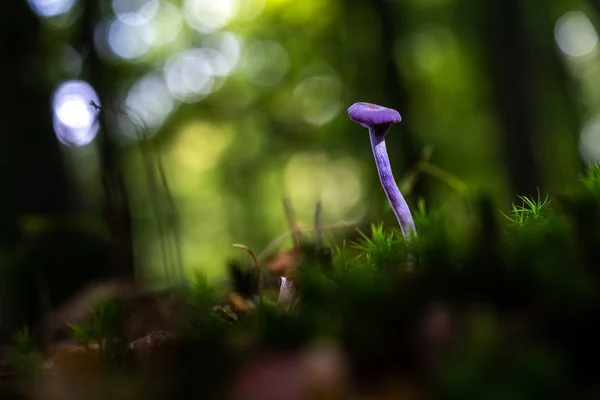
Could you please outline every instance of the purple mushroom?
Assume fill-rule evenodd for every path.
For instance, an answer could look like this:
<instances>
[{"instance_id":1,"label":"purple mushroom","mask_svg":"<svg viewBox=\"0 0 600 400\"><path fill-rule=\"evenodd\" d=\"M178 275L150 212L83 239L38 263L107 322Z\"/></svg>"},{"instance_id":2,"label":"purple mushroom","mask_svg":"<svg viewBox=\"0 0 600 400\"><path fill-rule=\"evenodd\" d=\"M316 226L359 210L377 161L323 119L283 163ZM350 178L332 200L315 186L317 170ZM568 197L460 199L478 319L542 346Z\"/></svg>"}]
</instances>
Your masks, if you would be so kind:
<instances>
[{"instance_id":1,"label":"purple mushroom","mask_svg":"<svg viewBox=\"0 0 600 400\"><path fill-rule=\"evenodd\" d=\"M393 176L385 144L385 136L392 124L401 122L401 117L398 111L374 104L362 102L358 102L349 107L348 114L351 120L360 124L368 129L373 153L381 184L399 223L403 236L409 242L411 235L417 236L415 226L410 210L397 185Z\"/></svg>"}]
</instances>

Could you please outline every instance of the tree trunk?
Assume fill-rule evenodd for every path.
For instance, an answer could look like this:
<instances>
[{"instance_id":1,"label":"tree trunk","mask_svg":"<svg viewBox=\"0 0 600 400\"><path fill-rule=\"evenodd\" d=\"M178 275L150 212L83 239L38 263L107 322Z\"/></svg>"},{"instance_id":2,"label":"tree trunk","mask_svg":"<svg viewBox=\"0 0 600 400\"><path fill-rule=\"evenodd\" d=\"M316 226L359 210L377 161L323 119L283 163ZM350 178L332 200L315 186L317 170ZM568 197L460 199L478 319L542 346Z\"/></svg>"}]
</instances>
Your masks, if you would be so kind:
<instances>
[{"instance_id":1,"label":"tree trunk","mask_svg":"<svg viewBox=\"0 0 600 400\"><path fill-rule=\"evenodd\" d=\"M64 214L71 210L72 204L69 194L69 186L58 142L53 133L50 104L51 87L44 77L44 50L40 45L41 28L38 20L25 2L0 2L0 13L2 20L0 27L0 77L2 84L0 97L0 249L12 248L20 239L19 223L22 217L28 214L41 214L52 217Z\"/></svg>"},{"instance_id":2,"label":"tree trunk","mask_svg":"<svg viewBox=\"0 0 600 400\"><path fill-rule=\"evenodd\" d=\"M530 56L532 52L529 36L521 8L521 0L491 0L481 3L484 23L479 28L483 35L486 60L492 87L492 93L502 134L503 151L513 195L529 195L535 193L538 182L538 170L535 162L533 137L535 129L535 110L532 100L532 91L528 84L533 73Z\"/></svg>"}]
</instances>

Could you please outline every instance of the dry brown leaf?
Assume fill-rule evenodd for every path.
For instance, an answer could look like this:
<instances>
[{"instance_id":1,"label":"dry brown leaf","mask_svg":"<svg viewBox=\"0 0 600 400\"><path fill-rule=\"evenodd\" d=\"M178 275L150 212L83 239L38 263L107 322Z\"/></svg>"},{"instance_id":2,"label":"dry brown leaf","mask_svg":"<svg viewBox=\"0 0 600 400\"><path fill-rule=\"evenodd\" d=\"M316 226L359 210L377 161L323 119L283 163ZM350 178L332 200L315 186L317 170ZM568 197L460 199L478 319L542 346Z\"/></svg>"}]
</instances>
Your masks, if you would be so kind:
<instances>
[{"instance_id":1,"label":"dry brown leaf","mask_svg":"<svg viewBox=\"0 0 600 400\"><path fill-rule=\"evenodd\" d=\"M273 275L278 276L282 276L288 278L293 278L294 272L295 267L301 262L302 258L302 253L296 249L290 250L280 250L266 265L269 270Z\"/></svg>"},{"instance_id":2,"label":"dry brown leaf","mask_svg":"<svg viewBox=\"0 0 600 400\"><path fill-rule=\"evenodd\" d=\"M236 322L240 319L239 318L238 316L230 305L218 305L213 308L214 313L215 312L220 313L225 317L231 322Z\"/></svg>"},{"instance_id":3,"label":"dry brown leaf","mask_svg":"<svg viewBox=\"0 0 600 400\"><path fill-rule=\"evenodd\" d=\"M242 312L246 312L254 308L254 306L247 300L237 293L234 292L229 295L229 301L233 307L237 310Z\"/></svg>"}]
</instances>

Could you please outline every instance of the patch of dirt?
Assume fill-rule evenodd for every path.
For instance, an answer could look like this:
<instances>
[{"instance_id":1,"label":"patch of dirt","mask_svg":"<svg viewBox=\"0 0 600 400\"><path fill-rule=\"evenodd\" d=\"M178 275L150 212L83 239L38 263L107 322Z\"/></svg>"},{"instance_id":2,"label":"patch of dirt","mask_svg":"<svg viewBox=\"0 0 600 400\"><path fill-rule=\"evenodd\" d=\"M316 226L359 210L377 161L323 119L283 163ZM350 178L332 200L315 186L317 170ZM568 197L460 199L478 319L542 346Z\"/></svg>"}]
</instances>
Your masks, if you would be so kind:
<instances>
[{"instance_id":1,"label":"patch of dirt","mask_svg":"<svg viewBox=\"0 0 600 400\"><path fill-rule=\"evenodd\" d=\"M166 347L170 347L175 344L177 344L181 337L179 333L174 331L156 330L130 343L129 348L131 351L134 359L146 359L157 353L157 352Z\"/></svg>"}]
</instances>

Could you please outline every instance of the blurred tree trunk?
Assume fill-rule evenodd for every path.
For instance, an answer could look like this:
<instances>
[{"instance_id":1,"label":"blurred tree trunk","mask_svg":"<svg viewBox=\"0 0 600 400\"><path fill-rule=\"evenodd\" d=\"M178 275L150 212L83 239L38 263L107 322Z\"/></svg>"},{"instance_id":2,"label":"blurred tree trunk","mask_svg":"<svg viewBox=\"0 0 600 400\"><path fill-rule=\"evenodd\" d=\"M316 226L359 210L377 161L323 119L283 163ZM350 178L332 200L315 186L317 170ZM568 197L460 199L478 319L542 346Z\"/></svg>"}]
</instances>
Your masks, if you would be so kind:
<instances>
[{"instance_id":1,"label":"blurred tree trunk","mask_svg":"<svg viewBox=\"0 0 600 400\"><path fill-rule=\"evenodd\" d=\"M0 14L2 21L0 28L0 77L2 84L0 95L0 247L11 248L20 240L19 221L25 214L41 214L52 217L67 213L73 208L69 193L69 186L58 142L53 133L50 105L51 88L44 76L44 49L40 45L41 30L39 21L24 1L10 2L2 1L0 5Z\"/></svg>"},{"instance_id":2,"label":"blurred tree trunk","mask_svg":"<svg viewBox=\"0 0 600 400\"><path fill-rule=\"evenodd\" d=\"M368 2L360 0L346 0L344 10L344 20L340 24L345 33L343 37L345 54L356 54L358 74L352 89L359 96L353 100L374 102L397 109L404 118L410 102L408 90L400 72L396 60L396 40L404 34L404 18L407 6L400 2L392 3L388 0L375 0ZM396 179L400 181L404 175L420 158L421 146L408 123L402 123L399 134L390 140L400 145L387 144ZM410 204L418 197L426 195L424 182L418 180L408 200ZM372 179L369 193L379 193L381 189L378 179Z\"/></svg>"},{"instance_id":3,"label":"blurred tree trunk","mask_svg":"<svg viewBox=\"0 0 600 400\"><path fill-rule=\"evenodd\" d=\"M15 329L23 324L37 325L57 298L53 295L65 293L63 282L70 280L72 268L82 272L83 260L69 250L78 245L72 240L73 236L63 236L54 241L51 234L37 241L35 235L22 230L20 225L24 217L32 215L42 216L45 221L54 221L69 214L73 209L74 205L60 147L53 131L50 103L52 88L47 76L47 59L41 38L43 34L39 21L24 1L10 2L0 2L0 77L2 84L0 97L0 341L7 340ZM52 289L48 290L47 275L60 280ZM73 264L67 265L66 258L74 260Z\"/></svg>"},{"instance_id":4,"label":"blurred tree trunk","mask_svg":"<svg viewBox=\"0 0 600 400\"><path fill-rule=\"evenodd\" d=\"M523 11L530 22L531 48L536 50L532 62L535 72L533 77L536 97L535 101L537 109L537 137L536 148L540 170L551 172L541 177L545 187L545 191L558 192L570 185L585 169L585 164L580 155L579 139L584 113L580 96L573 89L574 83L566 65L561 58L554 34L556 23L565 10L569 10L568 4L560 7L549 6L546 0L537 0L523 4Z\"/></svg>"},{"instance_id":5,"label":"blurred tree trunk","mask_svg":"<svg viewBox=\"0 0 600 400\"><path fill-rule=\"evenodd\" d=\"M102 165L106 186L111 188L109 204L107 216L113 242L110 248L101 236L71 224L70 217L78 211L63 160L60 146L53 132L51 106L52 84L49 72L56 57L50 58L44 52L51 47L43 36L47 34L26 2L0 2L0 14L2 21L0 28L0 79L4 80L0 94L0 231L0 251L10 255L0 267L0 337L5 337L24 323L37 333L43 333L45 319L52 310L69 300L71 296L88 284L113 277L115 263L127 277L132 275L130 236L127 221L123 222L123 204L127 204L119 189L120 177L115 171L116 159L114 149L102 146ZM23 217L31 214L42 215L46 225L41 232L21 232L19 225ZM87 18L90 7L86 7L83 26L87 48L92 50L93 15ZM105 82L89 80L102 95ZM98 77L97 65L93 61L90 75Z\"/></svg>"},{"instance_id":6,"label":"blurred tree trunk","mask_svg":"<svg viewBox=\"0 0 600 400\"><path fill-rule=\"evenodd\" d=\"M395 59L395 43L397 38L406 36L405 26L403 18L407 13L407 5L403 2L396 2L392 5L389 0L373 0L372 5L381 24L381 59L384 63L382 67L383 81L386 87L383 88L387 105L398 110L402 113L409 108L409 96L407 88L402 78ZM401 169L402 173L396 179L400 179L404 173L419 160L422 147L417 138L410 129L410 124L403 124L403 131L399 138L401 145L398 149L391 148L392 157L397 154L396 159L400 158L405 162ZM414 199L425 195L426 190L422 180L418 180L410 196Z\"/></svg>"},{"instance_id":7,"label":"blurred tree trunk","mask_svg":"<svg viewBox=\"0 0 600 400\"><path fill-rule=\"evenodd\" d=\"M529 84L533 73L530 56L532 52L529 35L521 8L521 0L492 0L485 2L474 1L475 8L480 8L483 16L479 28L483 38L486 60L492 87L492 92L502 133L503 150L513 195L535 193L538 182L538 170L535 162L533 137L535 129L535 108L532 101L532 91Z\"/></svg>"},{"instance_id":8,"label":"blurred tree trunk","mask_svg":"<svg viewBox=\"0 0 600 400\"><path fill-rule=\"evenodd\" d=\"M599 16L600 14L600 0L589 0L589 1L591 5L596 11L598 14Z\"/></svg>"},{"instance_id":9,"label":"blurred tree trunk","mask_svg":"<svg viewBox=\"0 0 600 400\"><path fill-rule=\"evenodd\" d=\"M79 45L83 51L87 52L84 68L85 79L94 87L103 106L99 115L100 130L97 140L99 146L101 179L104 188L105 200L104 211L111 238L113 263L119 276L128 280L134 278L133 241L132 226L128 197L126 192L115 133L110 131L110 126L107 115L122 112L113 106L114 101L113 97L116 73L105 63L101 60L94 45L94 33L96 26L96 22L100 20L100 12L101 6L95 1L88 0L83 3L84 8L80 29Z\"/></svg>"}]
</instances>

